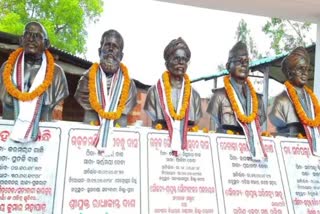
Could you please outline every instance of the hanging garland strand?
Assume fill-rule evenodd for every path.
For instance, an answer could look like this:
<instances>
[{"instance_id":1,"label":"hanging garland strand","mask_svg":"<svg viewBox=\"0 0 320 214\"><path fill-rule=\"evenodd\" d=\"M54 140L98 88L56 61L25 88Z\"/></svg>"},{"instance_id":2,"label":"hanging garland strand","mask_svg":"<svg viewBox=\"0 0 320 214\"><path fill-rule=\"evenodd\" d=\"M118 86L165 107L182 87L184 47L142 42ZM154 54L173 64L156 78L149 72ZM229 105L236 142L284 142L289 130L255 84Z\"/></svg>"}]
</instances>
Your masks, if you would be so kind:
<instances>
[{"instance_id":1,"label":"hanging garland strand","mask_svg":"<svg viewBox=\"0 0 320 214\"><path fill-rule=\"evenodd\" d=\"M224 77L224 83L227 95L230 101L231 105L231 106L237 117L242 123L251 123L256 118L258 111L258 99L256 93L252 84L248 78L247 80L247 84L249 88L252 100L253 106L253 110L251 114L247 116L240 111L239 106L238 106L236 101L234 92L232 86L230 82L230 75L228 75Z\"/></svg>"}]
</instances>

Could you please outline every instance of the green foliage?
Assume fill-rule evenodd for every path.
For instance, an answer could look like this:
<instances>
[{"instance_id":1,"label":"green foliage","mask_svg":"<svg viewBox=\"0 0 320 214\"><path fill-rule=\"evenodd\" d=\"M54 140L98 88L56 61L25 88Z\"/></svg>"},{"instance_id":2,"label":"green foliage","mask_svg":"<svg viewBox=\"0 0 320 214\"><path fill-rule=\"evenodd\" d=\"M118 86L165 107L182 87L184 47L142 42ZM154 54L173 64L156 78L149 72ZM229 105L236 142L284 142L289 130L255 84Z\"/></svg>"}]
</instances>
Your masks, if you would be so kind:
<instances>
[{"instance_id":1,"label":"green foliage","mask_svg":"<svg viewBox=\"0 0 320 214\"><path fill-rule=\"evenodd\" d=\"M96 22L103 11L103 0L20 0L0 0L0 7L2 10L0 13L0 31L21 35L23 34L24 25L30 21L39 21L44 25L49 35L50 41L53 46L60 48L74 54L77 53L85 53L86 49L85 48L87 32L86 31L86 24L90 22Z\"/></svg>"},{"instance_id":2,"label":"green foliage","mask_svg":"<svg viewBox=\"0 0 320 214\"><path fill-rule=\"evenodd\" d=\"M256 45L251 35L250 29L249 29L247 24L242 18L239 23L237 28L235 38L238 40L236 41L241 41L246 44L248 49L249 53L253 59L258 59L262 57L259 53L257 49Z\"/></svg>"},{"instance_id":3,"label":"green foliage","mask_svg":"<svg viewBox=\"0 0 320 214\"><path fill-rule=\"evenodd\" d=\"M307 43L307 34L311 28L311 23L304 23L292 21L284 19L275 18L271 18L262 28L263 32L270 37L272 41L271 44L271 48L276 52L274 53L279 54L285 51L289 51L293 49L298 46L305 46L314 42L310 39Z\"/></svg>"}]
</instances>

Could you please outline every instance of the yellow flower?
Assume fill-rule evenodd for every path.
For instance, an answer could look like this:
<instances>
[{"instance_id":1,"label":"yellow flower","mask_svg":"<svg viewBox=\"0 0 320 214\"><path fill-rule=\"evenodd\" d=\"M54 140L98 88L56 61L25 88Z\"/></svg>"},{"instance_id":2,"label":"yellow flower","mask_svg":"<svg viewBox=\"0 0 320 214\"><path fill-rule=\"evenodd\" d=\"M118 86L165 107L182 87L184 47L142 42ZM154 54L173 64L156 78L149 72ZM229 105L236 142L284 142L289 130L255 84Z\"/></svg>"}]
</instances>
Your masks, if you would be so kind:
<instances>
[{"instance_id":1,"label":"yellow flower","mask_svg":"<svg viewBox=\"0 0 320 214\"><path fill-rule=\"evenodd\" d=\"M178 114L175 112L171 97L171 85L169 79L169 71L165 71L162 76L163 78L163 80L164 86L168 109L169 109L169 112L172 118L176 120L180 120L184 119L186 112L187 109L189 105L190 96L191 92L191 87L190 80L187 74L184 74L184 79L185 83L184 88L184 95L182 105L179 114Z\"/></svg>"},{"instance_id":2,"label":"yellow flower","mask_svg":"<svg viewBox=\"0 0 320 214\"><path fill-rule=\"evenodd\" d=\"M9 94L13 97L19 100L24 101L29 101L43 94L49 87L52 84L54 75L54 59L50 52L46 49L45 52L47 59L47 65L45 78L42 84L40 84L37 88L30 92L23 92L21 91L13 84L12 79L13 67L19 55L24 51L23 48L18 48L18 49L11 53L6 64L3 74L3 77L4 85Z\"/></svg>"},{"instance_id":3,"label":"yellow flower","mask_svg":"<svg viewBox=\"0 0 320 214\"><path fill-rule=\"evenodd\" d=\"M190 130L192 132L198 132L199 130L199 129L198 125L193 126Z\"/></svg>"},{"instance_id":4,"label":"yellow flower","mask_svg":"<svg viewBox=\"0 0 320 214\"><path fill-rule=\"evenodd\" d=\"M208 133L209 132L208 128L204 128L202 129L203 133Z\"/></svg>"},{"instance_id":5,"label":"yellow flower","mask_svg":"<svg viewBox=\"0 0 320 214\"><path fill-rule=\"evenodd\" d=\"M97 126L99 125L99 121L97 120L92 120L91 122L90 120L90 125Z\"/></svg>"},{"instance_id":6,"label":"yellow flower","mask_svg":"<svg viewBox=\"0 0 320 214\"><path fill-rule=\"evenodd\" d=\"M306 114L300 102L297 94L295 89L289 81L286 81L284 84L286 87L291 100L292 100L295 110L301 122L306 125L313 127L316 127L320 125L320 108L317 97L316 96L312 91L311 89L310 89L306 86L304 86L305 91L310 95L312 101L315 114L315 119L310 119Z\"/></svg>"},{"instance_id":7,"label":"yellow flower","mask_svg":"<svg viewBox=\"0 0 320 214\"><path fill-rule=\"evenodd\" d=\"M236 133L231 130L227 130L226 133L227 134L232 135Z\"/></svg>"},{"instance_id":8,"label":"yellow flower","mask_svg":"<svg viewBox=\"0 0 320 214\"><path fill-rule=\"evenodd\" d=\"M263 131L261 134L261 136L270 137L272 137L272 135L267 131Z\"/></svg>"},{"instance_id":9,"label":"yellow flower","mask_svg":"<svg viewBox=\"0 0 320 214\"><path fill-rule=\"evenodd\" d=\"M110 120L116 120L120 118L123 111L124 111L126 102L128 98L129 94L130 86L130 80L127 68L121 62L120 66L124 77L124 81L119 102L117 108L115 112L105 112L98 100L96 92L96 75L99 69L99 65L98 63L94 63L91 67L89 73L89 81L88 85L89 89L89 100L92 108L98 113L100 117Z\"/></svg>"},{"instance_id":10,"label":"yellow flower","mask_svg":"<svg viewBox=\"0 0 320 214\"><path fill-rule=\"evenodd\" d=\"M297 136L298 139L306 139L307 137L301 133L300 132Z\"/></svg>"},{"instance_id":11,"label":"yellow flower","mask_svg":"<svg viewBox=\"0 0 320 214\"><path fill-rule=\"evenodd\" d=\"M251 123L256 118L258 111L258 99L255 91L252 84L249 79L247 79L247 83L249 88L252 100L253 108L253 110L251 114L247 116L248 115L242 114L236 101L234 92L233 91L230 81L230 75L224 77L224 83L227 95L231 104L232 109L235 113L238 119L243 123Z\"/></svg>"},{"instance_id":12,"label":"yellow flower","mask_svg":"<svg viewBox=\"0 0 320 214\"><path fill-rule=\"evenodd\" d=\"M159 122L157 125L156 123L155 129L158 130L162 130L163 127L162 126Z\"/></svg>"}]
</instances>

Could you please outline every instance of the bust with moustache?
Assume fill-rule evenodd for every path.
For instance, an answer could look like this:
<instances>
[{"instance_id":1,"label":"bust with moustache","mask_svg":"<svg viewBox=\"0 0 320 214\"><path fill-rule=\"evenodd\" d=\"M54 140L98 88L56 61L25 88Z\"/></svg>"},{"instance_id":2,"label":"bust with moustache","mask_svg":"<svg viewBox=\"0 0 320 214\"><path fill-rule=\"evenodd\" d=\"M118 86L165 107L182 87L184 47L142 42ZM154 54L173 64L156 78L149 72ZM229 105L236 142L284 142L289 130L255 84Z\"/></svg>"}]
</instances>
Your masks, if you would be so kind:
<instances>
[{"instance_id":1,"label":"bust with moustache","mask_svg":"<svg viewBox=\"0 0 320 214\"><path fill-rule=\"evenodd\" d=\"M44 52L50 47L50 43L47 32L43 25L38 22L30 22L25 25L24 33L20 39L20 45L23 49L24 60L21 72L23 76L24 85L23 90L24 92L28 92L32 85L44 60L43 57ZM41 117L40 117L42 121L52 121L52 112L55 106L69 95L68 86L66 78L64 72L61 67L54 63L54 76L53 81L51 85L43 94L43 98L41 110ZM0 100L2 101L3 109L3 119L15 119L17 115L14 115L14 105L13 98L6 91L2 82L2 73L7 62L2 65L0 72ZM48 60L46 63L48 64Z\"/></svg>"},{"instance_id":2,"label":"bust with moustache","mask_svg":"<svg viewBox=\"0 0 320 214\"><path fill-rule=\"evenodd\" d=\"M229 52L228 60L226 64L226 68L229 72L230 76L230 81L232 84L234 91L237 91L238 97L243 109L247 115L246 109L250 108L247 103L249 94L248 91L247 80L249 73L249 60L247 46L240 41L235 44ZM243 133L243 130L236 118L229 99L226 93L225 87L222 88L214 89L213 95L210 100L207 108L207 112L211 117L211 125L210 129L222 133L226 133L227 129L239 133ZM259 106L258 110L259 121L261 125L266 119L264 107L262 100L262 96L257 93Z\"/></svg>"},{"instance_id":3,"label":"bust with moustache","mask_svg":"<svg viewBox=\"0 0 320 214\"><path fill-rule=\"evenodd\" d=\"M117 72L121 72L121 62L123 55L124 42L123 38L119 32L113 29L104 32L101 38L100 45L98 52L100 59L98 73L105 76L106 81L103 88L103 92L106 96L110 96L112 83L113 77ZM89 76L90 68L80 79L74 96L77 102L84 108L85 112L83 120L84 123L93 124L99 125L102 119L98 116L97 112L93 109L89 101ZM122 127L127 126L127 116L133 109L137 103L137 90L134 82L131 78L130 83L129 93L125 108L121 115L119 119L113 121L114 125L118 124Z\"/></svg>"},{"instance_id":4,"label":"bust with moustache","mask_svg":"<svg viewBox=\"0 0 320 214\"><path fill-rule=\"evenodd\" d=\"M186 74L189 62L191 57L191 53L187 43L180 37L171 41L166 47L164 51L164 55L165 63L166 68L169 73L169 81L171 89L171 98L174 109L176 112L179 103L179 99L183 98L183 91L184 75ZM144 107L144 109L152 121L152 126L154 127L158 124L162 125L165 129L167 126L164 115L164 111L161 107L160 103L160 99L157 90L157 86L153 85L148 91ZM191 96L189 101L188 124L190 126L196 125L199 121L202 116L201 104L201 100L200 96L196 90L191 87Z\"/></svg>"},{"instance_id":5,"label":"bust with moustache","mask_svg":"<svg viewBox=\"0 0 320 214\"><path fill-rule=\"evenodd\" d=\"M281 66L282 71L288 81L294 88L306 114L310 115L313 107L309 97L304 88L308 81L310 72L310 60L309 55L305 48L301 47L297 47L288 54L288 56L283 59ZM298 133L305 134L304 128L298 117L294 106L291 99L288 94L287 90L283 91L283 92L276 96L269 117L272 124L276 127L279 134L289 136L297 136Z\"/></svg>"}]
</instances>

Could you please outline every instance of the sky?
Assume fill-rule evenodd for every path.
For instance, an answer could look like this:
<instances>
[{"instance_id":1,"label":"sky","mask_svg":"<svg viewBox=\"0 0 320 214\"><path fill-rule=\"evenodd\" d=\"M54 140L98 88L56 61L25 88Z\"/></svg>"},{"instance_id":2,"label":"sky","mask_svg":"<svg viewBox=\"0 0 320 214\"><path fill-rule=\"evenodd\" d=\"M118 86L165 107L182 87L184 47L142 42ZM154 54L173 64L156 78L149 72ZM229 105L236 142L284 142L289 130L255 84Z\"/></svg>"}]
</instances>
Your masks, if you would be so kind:
<instances>
[{"instance_id":1,"label":"sky","mask_svg":"<svg viewBox=\"0 0 320 214\"><path fill-rule=\"evenodd\" d=\"M236 42L235 33L240 20L244 19L247 23L258 50L262 53L269 51L270 40L262 31L262 26L269 18L264 17L242 14L168 3L151 0L104 0L104 11L97 23L90 23L87 28L88 32L86 58L93 62L99 61L98 50L100 43L100 39L103 32L112 29L116 30L124 37L124 53L123 62L128 68L130 77L136 79L145 84L151 85L155 84L163 72L166 70L163 57L163 51L167 44L172 40L181 37L185 40L191 51L191 59L187 72L191 80L217 72L217 65L226 63L229 51ZM201 97L210 97L213 86L213 81L201 81L192 85L200 93ZM219 83L220 88L222 83ZM314 38L316 34L314 31Z\"/></svg>"}]
</instances>

